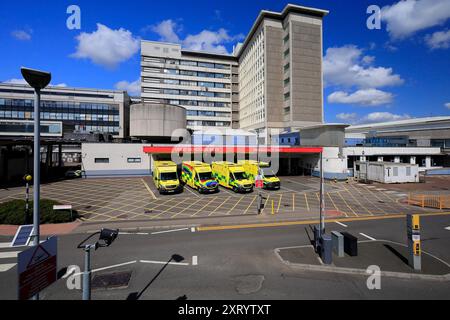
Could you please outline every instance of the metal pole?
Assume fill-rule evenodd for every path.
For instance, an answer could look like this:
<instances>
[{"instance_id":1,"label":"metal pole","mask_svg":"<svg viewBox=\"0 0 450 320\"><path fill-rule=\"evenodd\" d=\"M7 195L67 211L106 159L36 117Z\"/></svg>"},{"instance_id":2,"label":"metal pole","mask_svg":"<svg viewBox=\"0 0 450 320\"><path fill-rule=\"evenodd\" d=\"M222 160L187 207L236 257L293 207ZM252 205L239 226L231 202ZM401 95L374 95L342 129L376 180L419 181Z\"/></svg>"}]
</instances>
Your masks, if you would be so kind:
<instances>
[{"instance_id":1,"label":"metal pole","mask_svg":"<svg viewBox=\"0 0 450 320\"><path fill-rule=\"evenodd\" d=\"M34 111L34 150L33 154L34 160L34 168L33 193L33 223L32 246L39 246L40 234L40 228L39 230L40 220L39 204L40 196L40 89L35 88ZM33 300L39 300L39 293L33 297Z\"/></svg>"},{"instance_id":2,"label":"metal pole","mask_svg":"<svg viewBox=\"0 0 450 320\"><path fill-rule=\"evenodd\" d=\"M83 273L83 286L82 299L85 300L90 300L91 298L91 276L90 255L91 245L86 245L84 251L85 249L85 269Z\"/></svg>"},{"instance_id":3,"label":"metal pole","mask_svg":"<svg viewBox=\"0 0 450 320\"><path fill-rule=\"evenodd\" d=\"M320 221L319 236L321 237L324 232L325 228L324 215L324 183L323 164L323 154L321 151L320 156Z\"/></svg>"},{"instance_id":4,"label":"metal pole","mask_svg":"<svg viewBox=\"0 0 450 320\"><path fill-rule=\"evenodd\" d=\"M25 224L28 224L29 222L29 184L30 183L26 182L26 198L25 215Z\"/></svg>"}]
</instances>

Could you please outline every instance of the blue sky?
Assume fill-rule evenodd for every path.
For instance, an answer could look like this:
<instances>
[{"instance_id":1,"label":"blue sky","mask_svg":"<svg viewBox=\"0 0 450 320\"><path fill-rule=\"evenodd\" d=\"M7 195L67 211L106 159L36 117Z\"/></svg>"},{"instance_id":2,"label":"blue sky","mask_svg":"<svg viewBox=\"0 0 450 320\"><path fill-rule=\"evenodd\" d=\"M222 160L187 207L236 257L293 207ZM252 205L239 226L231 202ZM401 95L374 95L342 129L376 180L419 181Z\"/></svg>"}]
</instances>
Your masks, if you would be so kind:
<instances>
[{"instance_id":1,"label":"blue sky","mask_svg":"<svg viewBox=\"0 0 450 320\"><path fill-rule=\"evenodd\" d=\"M133 93L139 86L139 39L164 40L181 43L186 48L223 52L228 51L248 32L261 9L280 11L290 1L261 0L239 1L127 1L42 1L1 1L0 6L0 81L16 81L20 78L20 66L26 66L52 71L52 84L82 87L127 89ZM331 12L324 20L324 74L325 80L324 99L325 121L330 122L361 123L426 116L450 115L450 0L366 1L325 0L321 1L301 0L292 3L326 9ZM367 7L376 3L381 9L381 30L369 30L366 25ZM69 30L66 25L68 5L77 4L81 10L81 30Z\"/></svg>"}]
</instances>

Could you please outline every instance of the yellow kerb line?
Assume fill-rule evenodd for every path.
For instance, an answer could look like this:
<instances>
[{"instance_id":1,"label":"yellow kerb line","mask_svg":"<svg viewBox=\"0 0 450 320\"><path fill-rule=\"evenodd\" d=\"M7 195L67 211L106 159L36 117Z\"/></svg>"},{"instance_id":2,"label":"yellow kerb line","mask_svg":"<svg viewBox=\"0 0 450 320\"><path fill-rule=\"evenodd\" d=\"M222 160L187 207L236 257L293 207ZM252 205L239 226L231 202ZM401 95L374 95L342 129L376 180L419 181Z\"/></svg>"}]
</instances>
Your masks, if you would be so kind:
<instances>
[{"instance_id":1,"label":"yellow kerb line","mask_svg":"<svg viewBox=\"0 0 450 320\"><path fill-rule=\"evenodd\" d=\"M247 229L255 228L274 227L291 226L298 225L315 224L319 222L319 220L306 220L302 221L295 221L281 222L267 223L253 224L233 225L215 226L211 226L197 227L197 231L220 231L224 230ZM324 219L328 223L337 221L342 222L363 221L380 220L393 219L404 218L407 214L396 214L396 215L361 217L342 218L334 219ZM417 215L424 216L435 216L450 215L450 212L446 212L444 213L420 213Z\"/></svg>"}]
</instances>

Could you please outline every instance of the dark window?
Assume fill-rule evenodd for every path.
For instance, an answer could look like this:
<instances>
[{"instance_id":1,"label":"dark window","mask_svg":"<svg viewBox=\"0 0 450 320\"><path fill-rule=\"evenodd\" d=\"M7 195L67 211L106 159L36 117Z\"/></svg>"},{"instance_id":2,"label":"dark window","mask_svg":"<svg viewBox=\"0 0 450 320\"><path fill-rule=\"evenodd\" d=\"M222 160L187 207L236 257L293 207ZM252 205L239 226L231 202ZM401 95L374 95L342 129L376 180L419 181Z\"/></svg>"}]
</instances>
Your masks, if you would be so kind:
<instances>
[{"instance_id":1,"label":"dark window","mask_svg":"<svg viewBox=\"0 0 450 320\"><path fill-rule=\"evenodd\" d=\"M109 158L95 158L95 163L109 163Z\"/></svg>"}]
</instances>

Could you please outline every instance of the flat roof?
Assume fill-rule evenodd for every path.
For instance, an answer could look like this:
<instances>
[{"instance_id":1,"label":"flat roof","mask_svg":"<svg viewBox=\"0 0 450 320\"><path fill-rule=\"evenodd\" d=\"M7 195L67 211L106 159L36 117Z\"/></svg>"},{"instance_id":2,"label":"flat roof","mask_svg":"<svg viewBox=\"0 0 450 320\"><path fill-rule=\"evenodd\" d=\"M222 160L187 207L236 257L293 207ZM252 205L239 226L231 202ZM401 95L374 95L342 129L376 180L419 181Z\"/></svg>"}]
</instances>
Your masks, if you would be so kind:
<instances>
[{"instance_id":1,"label":"flat roof","mask_svg":"<svg viewBox=\"0 0 450 320\"><path fill-rule=\"evenodd\" d=\"M238 49L237 53L225 54L216 53L204 51L199 51L189 50L181 48L181 51L183 54L195 56L201 56L207 58L215 59L220 58L226 60L237 61L244 50L250 41L263 19L268 18L280 20L284 20L286 16L290 13L297 13L322 18L330 12L327 10L293 4L287 4L282 12L278 12L267 10L262 10L259 14L252 27L246 37L244 41ZM145 40L141 40L141 42L160 43L164 43L168 44L182 46L178 43L176 43L157 41Z\"/></svg>"},{"instance_id":2,"label":"flat roof","mask_svg":"<svg viewBox=\"0 0 450 320\"><path fill-rule=\"evenodd\" d=\"M259 152L268 153L279 153L283 154L304 153L309 154L320 153L324 152L322 147L291 147L285 146L281 147L263 146L255 147L257 146L212 146L178 145L174 146L143 146L143 153L156 154L187 153L195 153L214 152L218 154L235 153L255 153Z\"/></svg>"},{"instance_id":3,"label":"flat roof","mask_svg":"<svg viewBox=\"0 0 450 320\"><path fill-rule=\"evenodd\" d=\"M95 93L125 93L128 91L124 90L103 89L89 88L85 88L71 87L65 86L67 87L57 86L49 86L42 90L41 95L45 95L47 91L56 91L67 92L68 94L71 93L66 91L74 91L78 92L83 91ZM0 87L9 87L19 89L25 89L30 90L32 94L33 92L33 88L26 84L21 84L4 82L0 82Z\"/></svg>"},{"instance_id":4,"label":"flat roof","mask_svg":"<svg viewBox=\"0 0 450 320\"><path fill-rule=\"evenodd\" d=\"M429 117L415 118L403 120L383 122L374 123L357 125L352 125L347 128L348 131L359 129L373 129L385 127L392 127L404 125L419 124L427 124L439 122L450 121L450 116L438 116L434 117Z\"/></svg>"}]
</instances>

